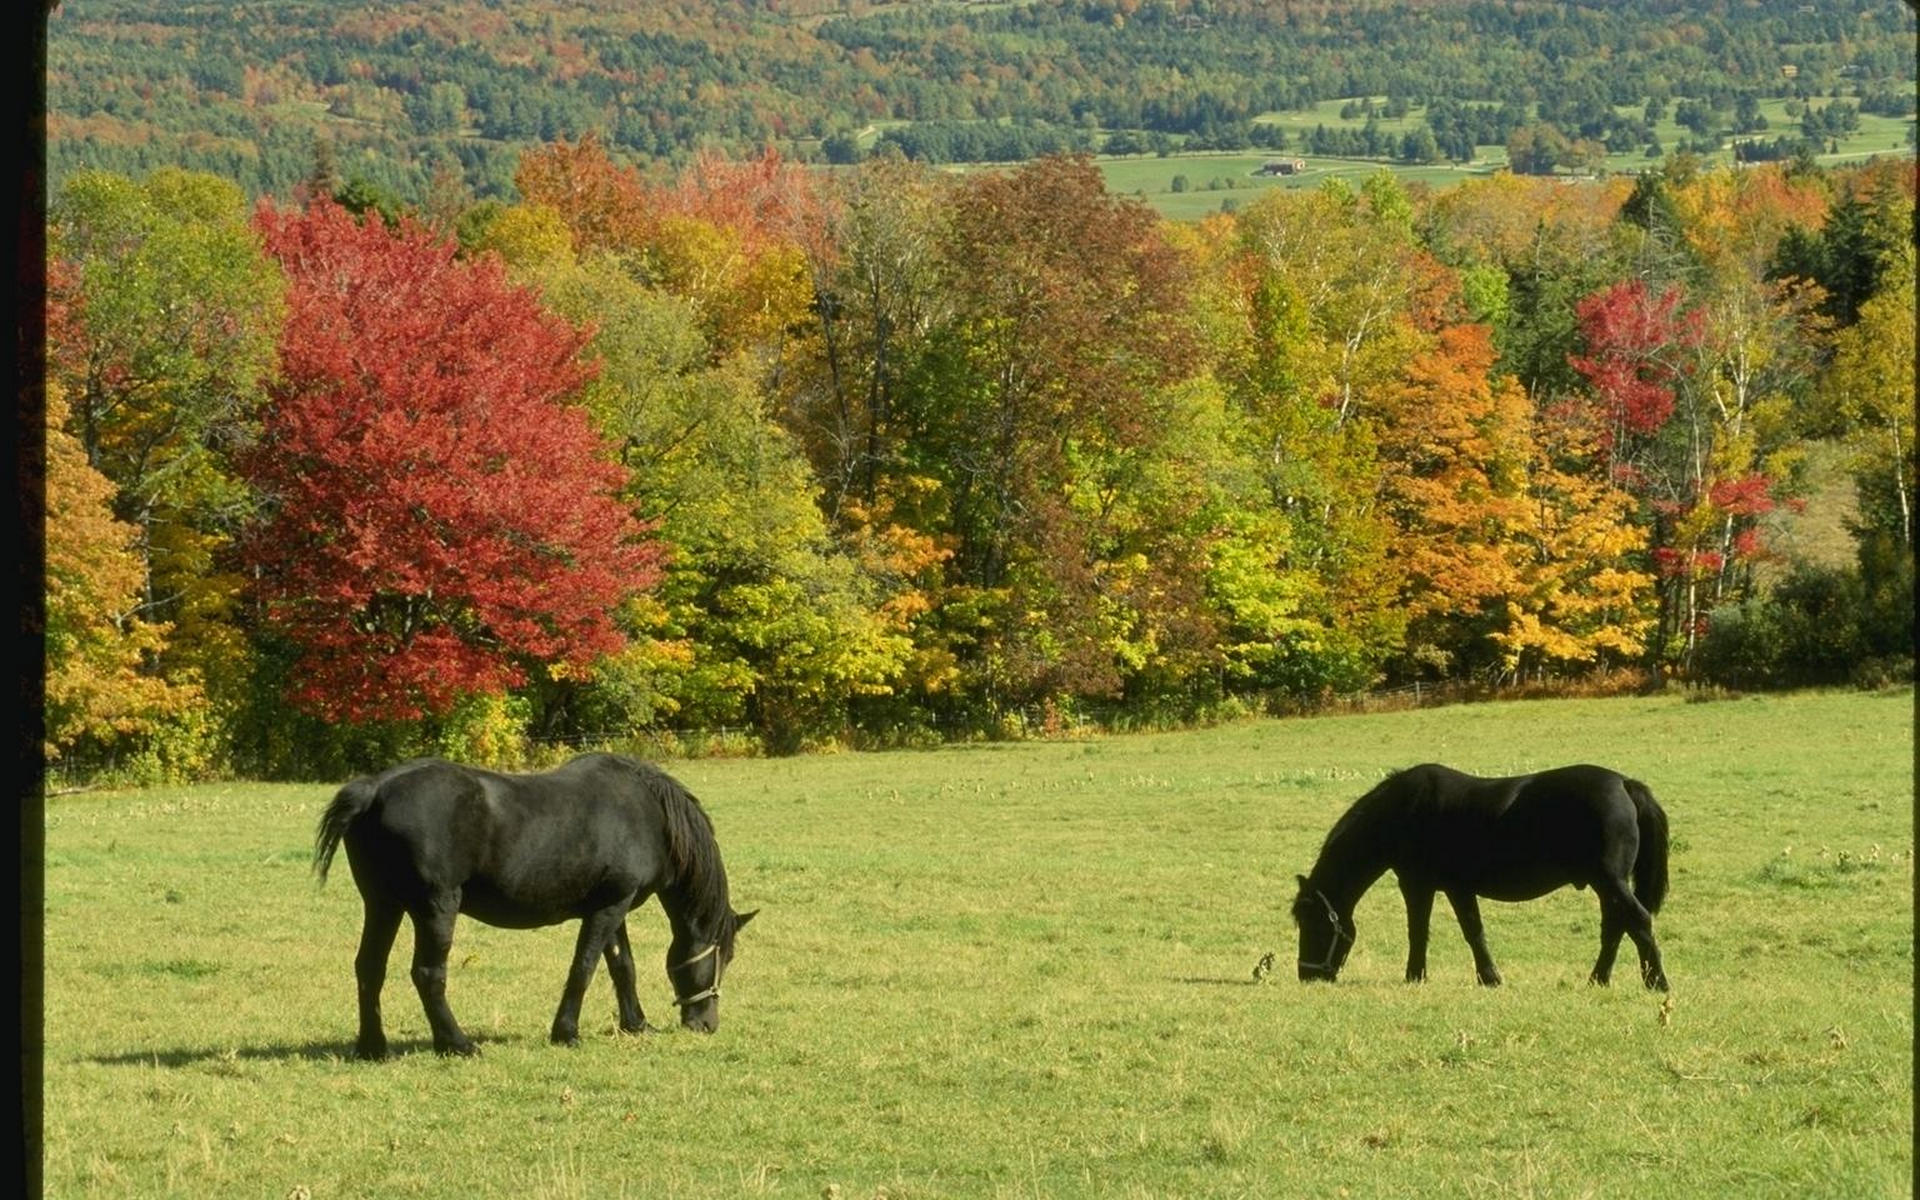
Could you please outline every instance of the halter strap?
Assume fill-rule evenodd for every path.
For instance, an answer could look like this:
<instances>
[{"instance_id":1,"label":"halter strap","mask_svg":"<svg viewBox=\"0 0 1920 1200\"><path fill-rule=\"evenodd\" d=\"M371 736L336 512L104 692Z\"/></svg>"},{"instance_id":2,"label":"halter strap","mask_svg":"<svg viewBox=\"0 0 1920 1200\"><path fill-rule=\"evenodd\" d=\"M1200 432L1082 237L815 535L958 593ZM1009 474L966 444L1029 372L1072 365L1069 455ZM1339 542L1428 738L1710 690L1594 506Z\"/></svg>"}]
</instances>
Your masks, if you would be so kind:
<instances>
[{"instance_id":1,"label":"halter strap","mask_svg":"<svg viewBox=\"0 0 1920 1200\"><path fill-rule=\"evenodd\" d=\"M1316 889L1314 894L1322 903L1333 929L1333 935L1324 958L1319 963L1309 963L1302 959L1298 962L1300 966L1307 969L1326 971L1331 971L1342 940L1351 944L1353 937L1343 926L1336 909L1321 890Z\"/></svg>"},{"instance_id":2,"label":"halter strap","mask_svg":"<svg viewBox=\"0 0 1920 1200\"><path fill-rule=\"evenodd\" d=\"M691 995L683 996L678 995L676 986L675 1004L683 1009L703 1000L718 997L721 969L716 961L713 983L705 989ZM682 962L670 966L669 971L679 970L693 965L708 957L716 955L720 944L715 942L709 944L702 950Z\"/></svg>"}]
</instances>

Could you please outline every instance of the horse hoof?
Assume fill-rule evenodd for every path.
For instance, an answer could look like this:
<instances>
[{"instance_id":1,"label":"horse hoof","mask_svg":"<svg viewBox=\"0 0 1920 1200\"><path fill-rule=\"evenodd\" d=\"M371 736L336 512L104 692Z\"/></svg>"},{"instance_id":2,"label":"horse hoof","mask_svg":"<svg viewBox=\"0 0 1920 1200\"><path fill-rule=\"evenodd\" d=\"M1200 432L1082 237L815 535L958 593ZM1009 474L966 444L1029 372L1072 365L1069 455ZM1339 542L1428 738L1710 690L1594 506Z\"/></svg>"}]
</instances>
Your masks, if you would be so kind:
<instances>
[{"instance_id":1,"label":"horse hoof","mask_svg":"<svg viewBox=\"0 0 1920 1200\"><path fill-rule=\"evenodd\" d=\"M462 1041L439 1044L435 1046L436 1053L446 1057L472 1057L478 1055L479 1049L472 1041L463 1039Z\"/></svg>"},{"instance_id":2,"label":"horse hoof","mask_svg":"<svg viewBox=\"0 0 1920 1200\"><path fill-rule=\"evenodd\" d=\"M357 1058L366 1061L381 1061L388 1057L388 1047L384 1040L376 1043L360 1043L356 1045L355 1053Z\"/></svg>"}]
</instances>

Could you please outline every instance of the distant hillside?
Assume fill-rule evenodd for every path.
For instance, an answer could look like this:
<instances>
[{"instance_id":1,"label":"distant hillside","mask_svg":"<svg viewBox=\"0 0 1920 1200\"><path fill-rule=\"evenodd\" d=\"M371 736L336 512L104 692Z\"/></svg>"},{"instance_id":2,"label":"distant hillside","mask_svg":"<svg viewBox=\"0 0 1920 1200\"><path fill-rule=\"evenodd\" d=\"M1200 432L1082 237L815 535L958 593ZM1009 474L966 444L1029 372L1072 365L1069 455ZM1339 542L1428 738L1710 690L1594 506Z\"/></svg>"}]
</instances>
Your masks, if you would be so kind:
<instances>
[{"instance_id":1,"label":"distant hillside","mask_svg":"<svg viewBox=\"0 0 1920 1200\"><path fill-rule=\"evenodd\" d=\"M1767 523L1769 542L1782 558L1772 573L1778 574L1799 564L1845 568L1856 561L1856 540L1849 530L1849 522L1860 519L1857 485L1847 465L1845 448L1830 442L1809 442L1807 448L1804 503L1797 510L1786 506L1769 515Z\"/></svg>"},{"instance_id":2,"label":"distant hillside","mask_svg":"<svg viewBox=\"0 0 1920 1200\"><path fill-rule=\"evenodd\" d=\"M1063 148L1162 155L1200 151L1296 152L1417 164L1475 161L1493 149L1516 169L1549 172L1674 151L1771 157L1838 152L1873 118L1913 126L1915 15L1907 6L1865 0L1557 3L1544 0L1315 3L1290 0L1034 0L1026 3L824 0L656 0L628 7L553 0L420 0L397 6L345 0L71 0L54 12L49 29L49 164L54 180L81 166L138 174L164 164L217 172L257 192L285 193L315 170L316 143L326 142L337 170L411 200L423 197L437 172L476 194L507 194L520 147L594 133L628 161L680 163L702 148L749 155L770 144L792 158L851 162L883 144L930 161L1007 161Z\"/></svg>"}]
</instances>

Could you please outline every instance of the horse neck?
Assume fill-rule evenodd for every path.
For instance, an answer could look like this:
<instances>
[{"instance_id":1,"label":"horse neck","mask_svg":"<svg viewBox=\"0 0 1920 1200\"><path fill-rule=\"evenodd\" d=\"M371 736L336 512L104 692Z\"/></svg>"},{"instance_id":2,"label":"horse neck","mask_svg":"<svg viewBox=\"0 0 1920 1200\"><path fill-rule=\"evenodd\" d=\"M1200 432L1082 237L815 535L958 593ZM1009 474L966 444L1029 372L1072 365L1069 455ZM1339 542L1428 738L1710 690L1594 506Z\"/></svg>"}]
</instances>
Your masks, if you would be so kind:
<instances>
[{"instance_id":1,"label":"horse neck","mask_svg":"<svg viewBox=\"0 0 1920 1200\"><path fill-rule=\"evenodd\" d=\"M703 941L717 940L731 913L726 874L710 824L692 799L669 781L660 795L669 860L675 877L656 893L677 935Z\"/></svg>"},{"instance_id":2,"label":"horse neck","mask_svg":"<svg viewBox=\"0 0 1920 1200\"><path fill-rule=\"evenodd\" d=\"M696 889L682 882L661 889L656 897L676 934L697 941L711 941L716 939L730 910L724 885L719 888Z\"/></svg>"},{"instance_id":3,"label":"horse neck","mask_svg":"<svg viewBox=\"0 0 1920 1200\"><path fill-rule=\"evenodd\" d=\"M1390 864L1383 840L1378 835L1378 826L1364 819L1352 820L1343 819L1329 836L1308 876L1309 886L1321 892L1341 913L1350 913L1361 897L1384 873ZM1356 813L1352 816L1364 818L1364 814Z\"/></svg>"}]
</instances>

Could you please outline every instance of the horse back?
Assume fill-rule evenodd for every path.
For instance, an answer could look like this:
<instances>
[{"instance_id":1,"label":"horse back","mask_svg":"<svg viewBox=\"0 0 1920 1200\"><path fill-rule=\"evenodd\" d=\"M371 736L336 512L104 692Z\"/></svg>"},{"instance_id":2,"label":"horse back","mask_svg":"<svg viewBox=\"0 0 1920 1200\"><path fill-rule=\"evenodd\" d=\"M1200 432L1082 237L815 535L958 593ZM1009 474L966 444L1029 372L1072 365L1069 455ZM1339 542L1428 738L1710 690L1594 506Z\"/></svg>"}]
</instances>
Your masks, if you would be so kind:
<instances>
[{"instance_id":1,"label":"horse back","mask_svg":"<svg viewBox=\"0 0 1920 1200\"><path fill-rule=\"evenodd\" d=\"M1637 808L1625 777L1607 768L1583 763L1520 776L1479 777L1437 764L1425 764L1403 772L1404 807L1397 824L1396 866L1442 885L1458 884L1499 899L1525 899L1567 884L1590 884L1610 846L1632 845L1638 836Z\"/></svg>"},{"instance_id":2,"label":"horse back","mask_svg":"<svg viewBox=\"0 0 1920 1200\"><path fill-rule=\"evenodd\" d=\"M644 804L643 789L633 774L610 756L586 756L550 772L514 776L430 758L401 765L374 779L370 804L346 831L345 841L357 883L390 891L404 901L409 894L461 888L463 910L493 925L532 926L557 922L604 903L610 894L643 891L661 875L663 863L657 806Z\"/></svg>"}]
</instances>

